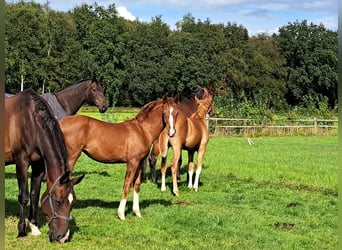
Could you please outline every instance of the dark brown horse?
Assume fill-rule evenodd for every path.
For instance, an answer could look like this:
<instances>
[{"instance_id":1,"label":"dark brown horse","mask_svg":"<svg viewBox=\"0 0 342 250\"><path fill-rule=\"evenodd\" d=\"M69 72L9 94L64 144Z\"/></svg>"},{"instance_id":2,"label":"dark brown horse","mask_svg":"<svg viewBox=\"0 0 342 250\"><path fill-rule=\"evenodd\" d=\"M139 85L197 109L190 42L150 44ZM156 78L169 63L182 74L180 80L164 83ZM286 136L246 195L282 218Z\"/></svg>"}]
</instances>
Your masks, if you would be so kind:
<instances>
[{"instance_id":1,"label":"dark brown horse","mask_svg":"<svg viewBox=\"0 0 342 250\"><path fill-rule=\"evenodd\" d=\"M67 116L76 114L83 104L88 103L97 106L99 110L99 112L103 113L107 110L108 106L106 99L104 95L104 90L101 84L101 80L91 79L93 80L84 80L78 83L72 85L58 92L54 93L46 93L41 96L48 102L55 117L59 120ZM5 93L5 98L13 95Z\"/></svg>"},{"instance_id":2,"label":"dark brown horse","mask_svg":"<svg viewBox=\"0 0 342 250\"><path fill-rule=\"evenodd\" d=\"M189 117L196 112L198 107L198 103L195 100L195 96L199 99L208 99L212 100L212 94L209 88L205 87L197 87L197 88L193 95L190 99L183 101L178 103L178 109L187 117ZM159 137L158 138L158 139L154 141L150 154L148 158L150 169L150 176L151 180L155 183L157 183L156 172L156 165L157 159L160 154ZM178 180L179 178L179 170L182 163L182 159L180 155L178 164L177 177ZM167 134L165 130L164 132L164 136Z\"/></svg>"},{"instance_id":3,"label":"dark brown horse","mask_svg":"<svg viewBox=\"0 0 342 250\"><path fill-rule=\"evenodd\" d=\"M100 81L95 79L91 80L85 80L78 83L70 86L58 92L54 93L47 93L42 95L43 98L46 99L51 107L54 114L58 120L59 120L67 116L76 114L77 112L84 103L88 103L97 106L100 112L102 113L106 111L108 107L105 97L103 93L104 91Z\"/></svg>"},{"instance_id":4,"label":"dark brown horse","mask_svg":"<svg viewBox=\"0 0 342 250\"><path fill-rule=\"evenodd\" d=\"M169 98L165 98L161 101L154 101L145 105L135 118L121 123L114 123L106 122L85 116L78 115L66 117L60 121L60 126L64 135L67 151L70 169L72 171L76 161L83 152L91 158L97 161L105 163L127 163L126 173L125 178L122 197L118 210L118 215L121 220L125 220L125 210L127 199L131 186L134 186L133 212L139 217L141 216L139 205L139 193L141 181L141 174L144 162L149 153L151 146L153 142L164 128L169 116L168 116L170 108L176 104Z\"/></svg>"},{"instance_id":5,"label":"dark brown horse","mask_svg":"<svg viewBox=\"0 0 342 250\"><path fill-rule=\"evenodd\" d=\"M189 175L188 188L194 188L196 192L198 190L199 176L201 172L203 159L206 151L206 146L209 140L209 136L206 117L212 108L212 99L211 97L200 100L195 96L195 101L198 105L197 111L188 118L177 106L173 109L173 112L172 116L176 118L170 121L159 137L160 152L162 157L161 168L162 180L161 191L166 191L165 179L167 164L167 155L168 147L171 146L173 151L173 156L171 165L171 169L173 180L173 192L177 197L179 193L177 182L177 176L178 163L182 149L188 150L188 173ZM194 184L192 184L192 178L195 167L193 160L193 156L197 150L197 166Z\"/></svg>"},{"instance_id":6,"label":"dark brown horse","mask_svg":"<svg viewBox=\"0 0 342 250\"><path fill-rule=\"evenodd\" d=\"M41 208L46 217L49 228L49 235L50 241L57 241L63 243L68 239L69 233L69 229L70 213L75 202L76 198L74 193L73 186L80 182L84 176L73 179L69 179L70 173L68 166L65 143L58 122L52 115L48 105L44 99L37 95L34 91L29 89L11 97L5 98L5 165L12 164L16 164L16 172L19 190L18 200L20 209L20 217L18 225L18 237L26 236L25 207L30 199L29 221L33 234L40 234L37 221L38 204L41 186L41 181L46 171L47 183L47 188L42 197ZM28 167L31 163L32 168L31 181L31 192L28 191Z\"/></svg>"}]
</instances>

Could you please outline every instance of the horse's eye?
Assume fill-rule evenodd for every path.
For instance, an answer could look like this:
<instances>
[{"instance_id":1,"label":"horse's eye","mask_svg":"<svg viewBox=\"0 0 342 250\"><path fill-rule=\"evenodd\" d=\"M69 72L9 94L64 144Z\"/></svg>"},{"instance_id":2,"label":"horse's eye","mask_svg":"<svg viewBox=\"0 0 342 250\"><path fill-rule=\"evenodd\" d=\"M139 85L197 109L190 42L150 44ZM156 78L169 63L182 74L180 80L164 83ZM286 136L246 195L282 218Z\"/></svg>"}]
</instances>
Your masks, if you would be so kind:
<instances>
[{"instance_id":1,"label":"horse's eye","mask_svg":"<svg viewBox=\"0 0 342 250\"><path fill-rule=\"evenodd\" d=\"M92 89L93 93L94 92L98 91L96 89Z\"/></svg>"}]
</instances>

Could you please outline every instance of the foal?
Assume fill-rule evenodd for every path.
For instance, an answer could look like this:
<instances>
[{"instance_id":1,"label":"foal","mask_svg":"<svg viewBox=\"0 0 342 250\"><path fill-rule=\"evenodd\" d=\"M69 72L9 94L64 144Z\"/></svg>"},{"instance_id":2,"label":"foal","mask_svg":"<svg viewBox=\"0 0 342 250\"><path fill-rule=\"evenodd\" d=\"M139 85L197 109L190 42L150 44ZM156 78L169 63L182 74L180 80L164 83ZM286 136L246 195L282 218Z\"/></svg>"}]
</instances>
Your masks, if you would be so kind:
<instances>
[{"instance_id":1,"label":"foal","mask_svg":"<svg viewBox=\"0 0 342 250\"><path fill-rule=\"evenodd\" d=\"M179 111L183 113L186 117L189 117L196 112L198 108L198 104L195 100L195 96L200 99L204 100L205 99L212 101L212 94L209 89L210 88L204 87L198 87L194 94L190 99L180 102L177 104ZM150 154L148 158L150 169L150 176L151 180L155 183L157 183L156 172L156 165L157 159L160 153L160 148L159 144L160 138L159 138L153 142L152 148ZM182 161L181 155L178 164L177 175L177 179L179 179L179 171ZM165 133L164 136L163 140L167 139L165 137L167 133L168 132L164 131L161 133Z\"/></svg>"},{"instance_id":2,"label":"foal","mask_svg":"<svg viewBox=\"0 0 342 250\"><path fill-rule=\"evenodd\" d=\"M165 179L167 164L167 156L168 144L173 148L173 156L171 166L173 181L173 193L177 196L179 196L179 192L177 182L177 168L182 149L188 150L188 172L189 176L188 187L193 188L198 191L199 176L201 172L203 159L206 151L206 146L209 140L209 135L206 120L206 116L212 107L212 98L200 100L195 96L195 100L198 105L197 112L187 118L177 107L173 109L171 115L176 118L167 125L167 129L162 132L160 136L160 148L162 157L161 168L162 180L161 191L166 191ZM196 174L194 184L192 184L192 178L195 167L193 160L193 156L196 151L198 152Z\"/></svg>"},{"instance_id":3,"label":"foal","mask_svg":"<svg viewBox=\"0 0 342 250\"><path fill-rule=\"evenodd\" d=\"M133 211L137 216L141 217L139 206L139 193L141 181L141 174L143 165L149 153L152 143L159 135L168 121L171 108L177 104L170 98L165 98L161 101L154 101L147 104L140 111L135 118L121 123L111 123L98 120L85 116L78 115L66 117L60 121L60 126L64 135L70 169L72 171L76 161L80 156L82 152L91 158L99 162L108 163L127 163L126 173L125 178L122 197L118 210L118 215L121 220L125 220L125 208L130 187L134 186Z\"/></svg>"}]
</instances>

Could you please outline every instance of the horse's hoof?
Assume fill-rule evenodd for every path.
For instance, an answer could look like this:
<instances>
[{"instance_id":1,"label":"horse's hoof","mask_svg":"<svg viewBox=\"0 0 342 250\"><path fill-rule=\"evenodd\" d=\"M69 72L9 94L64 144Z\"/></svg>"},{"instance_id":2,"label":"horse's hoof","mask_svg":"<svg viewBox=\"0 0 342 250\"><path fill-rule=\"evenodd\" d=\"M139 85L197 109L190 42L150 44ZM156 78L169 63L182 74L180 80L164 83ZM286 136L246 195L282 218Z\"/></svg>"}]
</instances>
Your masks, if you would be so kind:
<instances>
[{"instance_id":1,"label":"horse's hoof","mask_svg":"<svg viewBox=\"0 0 342 250\"><path fill-rule=\"evenodd\" d=\"M120 220L124 221L125 219L125 215L119 212L118 211L118 216Z\"/></svg>"},{"instance_id":2,"label":"horse's hoof","mask_svg":"<svg viewBox=\"0 0 342 250\"><path fill-rule=\"evenodd\" d=\"M140 211L133 211L136 216L140 218L142 218Z\"/></svg>"},{"instance_id":3,"label":"horse's hoof","mask_svg":"<svg viewBox=\"0 0 342 250\"><path fill-rule=\"evenodd\" d=\"M27 233L25 232L19 232L17 238L27 237Z\"/></svg>"},{"instance_id":4,"label":"horse's hoof","mask_svg":"<svg viewBox=\"0 0 342 250\"><path fill-rule=\"evenodd\" d=\"M29 223L29 226L31 230L32 235L35 236L41 235L41 233L37 226L31 223Z\"/></svg>"},{"instance_id":5,"label":"horse's hoof","mask_svg":"<svg viewBox=\"0 0 342 250\"><path fill-rule=\"evenodd\" d=\"M174 195L178 197L179 196L179 192L177 191L173 191Z\"/></svg>"}]
</instances>

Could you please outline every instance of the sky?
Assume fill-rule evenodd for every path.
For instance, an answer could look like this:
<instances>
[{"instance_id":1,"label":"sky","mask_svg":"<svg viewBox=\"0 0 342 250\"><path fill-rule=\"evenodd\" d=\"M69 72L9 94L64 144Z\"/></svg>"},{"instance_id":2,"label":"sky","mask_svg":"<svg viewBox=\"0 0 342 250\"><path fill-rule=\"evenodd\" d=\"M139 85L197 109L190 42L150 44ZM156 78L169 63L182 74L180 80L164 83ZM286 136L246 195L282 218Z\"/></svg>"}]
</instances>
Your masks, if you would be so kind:
<instances>
[{"instance_id":1,"label":"sky","mask_svg":"<svg viewBox=\"0 0 342 250\"><path fill-rule=\"evenodd\" d=\"M211 23L220 23L222 24L233 23L241 25L247 29L250 35L256 35L260 33L272 34L282 27L289 23L300 22L304 20L318 25L322 23L329 30L337 31L338 23L338 1L334 0L251 0L139 0L68 0L48 0L50 8L59 11L66 11L71 10L75 7L84 4L92 5L96 2L100 6L106 7L110 4L115 4L117 10L120 16L130 20L139 20L145 22L150 22L154 17L158 16L173 29L176 27L176 22L181 21L185 15L190 14L197 20L205 21L209 19ZM33 0L42 4L47 2L47 0ZM17 2L15 0L6 0L7 3Z\"/></svg>"}]
</instances>

